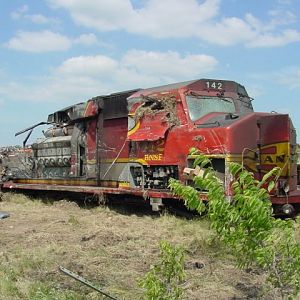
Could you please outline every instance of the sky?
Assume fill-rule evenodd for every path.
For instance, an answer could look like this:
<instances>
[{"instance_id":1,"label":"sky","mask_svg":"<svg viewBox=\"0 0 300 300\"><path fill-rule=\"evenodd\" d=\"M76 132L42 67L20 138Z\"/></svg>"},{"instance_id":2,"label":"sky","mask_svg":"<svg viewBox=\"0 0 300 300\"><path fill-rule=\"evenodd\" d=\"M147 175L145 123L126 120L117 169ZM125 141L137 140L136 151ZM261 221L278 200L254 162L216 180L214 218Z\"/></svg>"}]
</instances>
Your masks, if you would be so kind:
<instances>
[{"instance_id":1,"label":"sky","mask_svg":"<svg viewBox=\"0 0 300 300\"><path fill-rule=\"evenodd\" d=\"M42 121L46 121L48 114L70 105L85 101L95 96L136 88L145 88L170 83L203 78L233 80L245 86L250 96L254 99L253 104L255 111L289 113L298 132L298 143L300 135L300 0L294 0L155 0L19 0L9 1L1 0L0 5L0 146L21 145L26 135L15 137L16 132ZM41 129L36 129L29 143L33 142L35 137L41 135Z\"/></svg>"}]
</instances>

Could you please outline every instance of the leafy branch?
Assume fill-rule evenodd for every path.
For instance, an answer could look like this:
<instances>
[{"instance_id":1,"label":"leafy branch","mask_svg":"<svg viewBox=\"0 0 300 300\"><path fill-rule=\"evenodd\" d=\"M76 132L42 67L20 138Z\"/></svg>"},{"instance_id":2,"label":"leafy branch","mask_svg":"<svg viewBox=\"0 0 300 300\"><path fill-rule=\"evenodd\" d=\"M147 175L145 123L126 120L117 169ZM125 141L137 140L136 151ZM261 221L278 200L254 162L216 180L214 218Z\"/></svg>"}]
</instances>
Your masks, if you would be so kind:
<instances>
[{"instance_id":1,"label":"leafy branch","mask_svg":"<svg viewBox=\"0 0 300 300\"><path fill-rule=\"evenodd\" d=\"M161 241L160 246L160 261L156 265L152 266L151 270L139 281L139 286L145 289L145 299L152 300L177 300L182 299L184 290L180 285L184 280L186 276L184 270L184 250L182 247L178 247L172 246L169 242L165 241Z\"/></svg>"},{"instance_id":2,"label":"leafy branch","mask_svg":"<svg viewBox=\"0 0 300 300\"><path fill-rule=\"evenodd\" d=\"M297 224L291 220L275 219L272 214L272 206L268 192L273 189L280 173L280 168L275 168L263 176L261 182L255 179L253 173L246 171L239 163L229 163L228 170L232 178L231 186L233 195L229 199L225 194L224 187L214 171L208 158L198 153L196 149L192 149L191 154L196 155L195 164L204 170L193 178L195 187L186 186L174 179L170 179L169 185L174 194L182 198L188 208L202 214L207 206L207 215L217 236L226 246L231 248L237 259L237 267L242 268L256 266L264 270L267 274L267 281L274 287L280 290L282 298L296 296L300 290L300 246L295 237L295 228ZM206 206L200 199L198 195L198 190L207 192L208 202Z\"/></svg>"}]
</instances>

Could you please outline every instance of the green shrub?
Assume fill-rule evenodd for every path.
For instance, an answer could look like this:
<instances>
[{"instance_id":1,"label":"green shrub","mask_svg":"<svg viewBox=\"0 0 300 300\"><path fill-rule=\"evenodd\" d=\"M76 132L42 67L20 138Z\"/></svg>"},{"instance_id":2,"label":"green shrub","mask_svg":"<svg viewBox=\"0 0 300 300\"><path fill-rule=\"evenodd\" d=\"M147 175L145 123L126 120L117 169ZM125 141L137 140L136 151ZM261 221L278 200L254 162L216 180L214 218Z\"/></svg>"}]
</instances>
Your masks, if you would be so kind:
<instances>
[{"instance_id":1,"label":"green shrub","mask_svg":"<svg viewBox=\"0 0 300 300\"><path fill-rule=\"evenodd\" d=\"M161 241L160 246L160 261L154 266L151 269L139 282L139 286L145 289L145 299L150 300L177 300L182 299L184 290L180 285L185 278L184 265L184 252L183 248L179 247L173 247L169 242L165 241Z\"/></svg>"},{"instance_id":2,"label":"green shrub","mask_svg":"<svg viewBox=\"0 0 300 300\"><path fill-rule=\"evenodd\" d=\"M240 165L232 162L228 167L232 177L233 196L229 200L225 195L224 186L217 177L213 168L209 166L210 162L204 155L198 154L195 164L205 169L202 176L194 177L195 188L182 185L178 180L170 179L170 188L174 193L182 198L189 209L203 213L205 206L199 199L197 190L204 190L208 192L207 216L220 241L230 248L237 259L237 265L241 268L256 266L263 269L267 274L267 281L274 287L279 289L283 298L298 295L300 288L300 247L295 238L295 221L275 219L272 214L272 207L268 191L272 189L280 173L280 168L275 168L263 176L261 182L255 179L253 173L247 171Z\"/></svg>"}]
</instances>

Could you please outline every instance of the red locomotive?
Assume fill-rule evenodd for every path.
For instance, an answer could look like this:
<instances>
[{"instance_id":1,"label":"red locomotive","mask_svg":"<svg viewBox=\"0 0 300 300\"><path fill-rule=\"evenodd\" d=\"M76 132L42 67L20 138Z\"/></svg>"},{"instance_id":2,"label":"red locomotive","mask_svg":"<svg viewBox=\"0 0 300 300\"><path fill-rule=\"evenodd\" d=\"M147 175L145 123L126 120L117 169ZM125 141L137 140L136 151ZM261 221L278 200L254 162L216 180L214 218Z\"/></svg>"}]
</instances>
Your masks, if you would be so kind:
<instances>
[{"instance_id":1,"label":"red locomotive","mask_svg":"<svg viewBox=\"0 0 300 300\"><path fill-rule=\"evenodd\" d=\"M185 167L190 166L194 158L188 155L190 147L197 148L211 159L213 166L224 182L227 192L230 193L230 179L227 173L227 163L234 161L239 162L254 173L258 179L266 172L276 166L282 167L282 173L271 196L273 204L300 203L300 193L297 189L297 174L296 133L289 116L285 114L253 112L251 100L243 86L233 81L202 79L144 89L134 90L96 97L89 100L58 111L49 115L47 123L52 126L44 132L44 137L37 140L32 146L33 155L26 162L29 166L26 171L13 173L10 179L3 182L2 189L69 191L102 196L111 195L134 195L149 200L155 210L167 199L175 199L168 189L168 180L172 177L187 182L183 172ZM35 126L28 128L30 134ZM205 193L199 196L205 198Z\"/></svg>"}]
</instances>

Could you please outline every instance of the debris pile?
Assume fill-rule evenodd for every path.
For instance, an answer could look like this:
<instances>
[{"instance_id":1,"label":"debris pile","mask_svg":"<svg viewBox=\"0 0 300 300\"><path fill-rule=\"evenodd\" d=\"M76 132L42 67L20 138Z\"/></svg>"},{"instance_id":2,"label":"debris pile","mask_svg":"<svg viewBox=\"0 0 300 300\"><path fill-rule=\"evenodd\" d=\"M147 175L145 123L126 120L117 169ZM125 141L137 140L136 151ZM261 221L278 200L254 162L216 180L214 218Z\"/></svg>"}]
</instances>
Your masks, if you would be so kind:
<instances>
[{"instance_id":1,"label":"debris pile","mask_svg":"<svg viewBox=\"0 0 300 300\"><path fill-rule=\"evenodd\" d=\"M167 121L170 126L171 127L180 125L180 123L177 115L176 106L176 97L173 95L168 95L164 96L154 97L144 96L142 97L144 101L141 104L136 110L135 113L135 120L136 122L143 118L143 116L147 115L150 116L155 116L156 114L164 112L165 114L163 121Z\"/></svg>"},{"instance_id":2,"label":"debris pile","mask_svg":"<svg viewBox=\"0 0 300 300\"><path fill-rule=\"evenodd\" d=\"M20 175L22 177L28 177L27 173L32 167L33 162L32 161L32 151L31 147L24 148L20 146L9 146L5 147L0 147L0 180L9 175L9 177L13 176L15 173ZM7 174L8 170L10 174Z\"/></svg>"}]
</instances>

